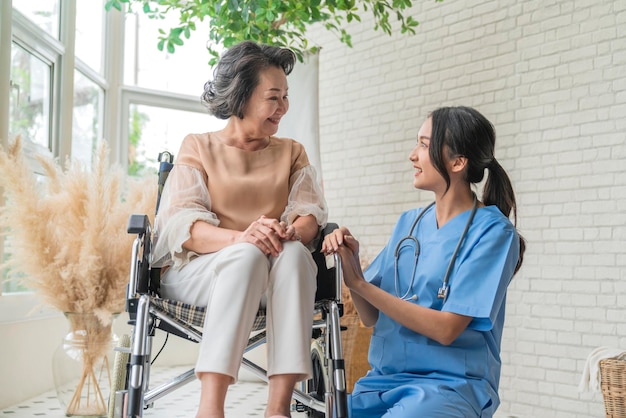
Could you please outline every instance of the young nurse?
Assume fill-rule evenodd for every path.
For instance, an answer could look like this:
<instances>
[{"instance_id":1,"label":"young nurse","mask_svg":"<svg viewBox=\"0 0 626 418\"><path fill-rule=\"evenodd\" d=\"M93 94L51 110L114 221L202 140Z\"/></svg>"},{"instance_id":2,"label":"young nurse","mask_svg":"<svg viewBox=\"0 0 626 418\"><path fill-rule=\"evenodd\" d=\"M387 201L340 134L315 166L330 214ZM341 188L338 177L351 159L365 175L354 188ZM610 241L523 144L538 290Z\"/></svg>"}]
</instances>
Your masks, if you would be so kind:
<instances>
[{"instance_id":1,"label":"young nurse","mask_svg":"<svg viewBox=\"0 0 626 418\"><path fill-rule=\"evenodd\" d=\"M516 217L516 200L509 177L494 157L495 133L492 124L475 109L464 107L443 107L431 113L419 130L416 145L409 157L414 169L414 187L433 192L435 201L426 207L409 210L401 215L386 246L363 273L360 268L359 243L344 226L325 238L322 249L328 254L336 252L341 256L345 280L362 321L367 326L374 326L369 352L370 371L356 383L350 398L350 416L354 418L475 417L492 417L499 404L498 387L501 367L500 348L504 322L507 286L523 262L524 242L508 216ZM472 185L481 182L487 171L487 177L480 201L472 190Z\"/></svg>"}]
</instances>

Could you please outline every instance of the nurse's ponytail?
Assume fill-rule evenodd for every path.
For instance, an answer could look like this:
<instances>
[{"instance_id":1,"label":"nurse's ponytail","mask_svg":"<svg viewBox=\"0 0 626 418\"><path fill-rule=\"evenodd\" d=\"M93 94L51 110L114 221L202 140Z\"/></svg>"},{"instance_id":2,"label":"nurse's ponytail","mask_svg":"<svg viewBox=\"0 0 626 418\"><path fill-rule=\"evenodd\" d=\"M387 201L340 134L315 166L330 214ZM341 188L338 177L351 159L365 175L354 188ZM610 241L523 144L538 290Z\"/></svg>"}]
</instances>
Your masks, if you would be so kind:
<instances>
[{"instance_id":1,"label":"nurse's ponytail","mask_svg":"<svg viewBox=\"0 0 626 418\"><path fill-rule=\"evenodd\" d=\"M504 214L508 217L513 213L513 224L517 225L517 208L515 196L512 185L507 173L494 157L487 167L489 173L483 189L482 200L485 205L495 205ZM520 240L520 253L518 262L515 269L515 274L522 265L525 249L525 239L518 233Z\"/></svg>"},{"instance_id":2,"label":"nurse's ponytail","mask_svg":"<svg viewBox=\"0 0 626 418\"><path fill-rule=\"evenodd\" d=\"M494 157L486 167L489 171L489 173L483 189L482 198L485 205L495 205L505 216L509 217L513 211L513 221L516 225L517 219L517 212L515 196L509 177L504 169Z\"/></svg>"}]
</instances>

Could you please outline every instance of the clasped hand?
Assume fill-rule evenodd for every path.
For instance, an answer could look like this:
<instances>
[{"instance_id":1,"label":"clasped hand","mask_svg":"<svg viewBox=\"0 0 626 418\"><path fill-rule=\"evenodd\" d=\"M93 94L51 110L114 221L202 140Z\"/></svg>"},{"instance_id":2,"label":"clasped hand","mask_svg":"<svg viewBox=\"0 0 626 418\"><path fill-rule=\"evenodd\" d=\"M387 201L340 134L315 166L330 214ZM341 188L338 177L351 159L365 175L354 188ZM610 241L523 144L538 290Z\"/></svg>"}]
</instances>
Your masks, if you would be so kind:
<instances>
[{"instance_id":1,"label":"clasped hand","mask_svg":"<svg viewBox=\"0 0 626 418\"><path fill-rule=\"evenodd\" d=\"M293 225L289 225L285 222L279 221L276 219L269 218L263 215L258 219L250 224L248 228L241 233L236 242L246 242L251 243L258 247L264 254L268 255L277 256L282 250L282 241L289 241L300 240L300 237Z\"/></svg>"},{"instance_id":2,"label":"clasped hand","mask_svg":"<svg viewBox=\"0 0 626 418\"><path fill-rule=\"evenodd\" d=\"M359 243L346 227L340 227L325 236L321 249L322 253L328 255L337 253L341 258L344 276L344 281L348 288L353 289L360 282L364 282L362 270L360 265L359 250Z\"/></svg>"}]
</instances>

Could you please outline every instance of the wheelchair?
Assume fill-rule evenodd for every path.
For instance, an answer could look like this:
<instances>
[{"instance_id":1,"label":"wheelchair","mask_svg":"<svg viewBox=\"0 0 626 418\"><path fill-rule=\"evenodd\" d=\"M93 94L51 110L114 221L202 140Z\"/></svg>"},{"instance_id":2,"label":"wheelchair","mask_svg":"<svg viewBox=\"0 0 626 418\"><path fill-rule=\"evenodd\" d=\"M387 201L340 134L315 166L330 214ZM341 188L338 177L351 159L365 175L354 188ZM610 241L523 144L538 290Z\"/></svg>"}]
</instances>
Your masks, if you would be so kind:
<instances>
[{"instance_id":1,"label":"wheelchair","mask_svg":"<svg viewBox=\"0 0 626 418\"><path fill-rule=\"evenodd\" d=\"M154 402L197 378L193 368L154 388L150 387L150 371L152 364L152 340L158 330L198 343L202 340L202 327L204 322L205 308L162 298L159 294L160 268L150 266L152 232L149 217L145 214L129 216L127 233L136 235L132 249L129 283L127 289L126 306L132 331L130 335L121 337L115 354L113 376L109 406L109 418L141 418L145 409L153 407ZM320 249L324 235L337 228L337 224L330 224L321 231L316 250L312 254L318 267L317 286L311 342L312 378L294 386L292 410L305 413L309 417L347 417L346 379L342 347L340 318L343 314L341 295L342 272L340 257L334 256L334 266L329 267ZM265 343L265 310L259 309L245 353ZM173 166L173 155L167 152L159 153L158 193L156 207L157 212L162 191L169 173ZM267 372L264 368L243 357L242 367L263 381L268 382Z\"/></svg>"}]
</instances>

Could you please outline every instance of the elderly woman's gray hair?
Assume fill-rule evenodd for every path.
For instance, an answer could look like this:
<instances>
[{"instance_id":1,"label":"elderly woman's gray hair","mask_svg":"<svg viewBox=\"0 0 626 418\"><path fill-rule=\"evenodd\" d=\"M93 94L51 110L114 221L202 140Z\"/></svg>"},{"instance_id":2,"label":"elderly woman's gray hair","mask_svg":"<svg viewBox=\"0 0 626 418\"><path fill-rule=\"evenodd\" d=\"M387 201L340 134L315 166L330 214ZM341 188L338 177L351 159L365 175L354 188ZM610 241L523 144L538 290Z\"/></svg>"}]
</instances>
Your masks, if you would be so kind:
<instances>
[{"instance_id":1,"label":"elderly woman's gray hair","mask_svg":"<svg viewBox=\"0 0 626 418\"><path fill-rule=\"evenodd\" d=\"M243 120L243 110L246 103L259 82L259 73L270 66L282 68L286 75L290 74L295 64L296 56L290 49L260 44L249 41L244 41L228 49L221 57L213 73L213 79L208 81L204 87L204 92L201 97L203 103L207 106L209 113L220 119L227 119L234 114Z\"/></svg>"}]
</instances>

